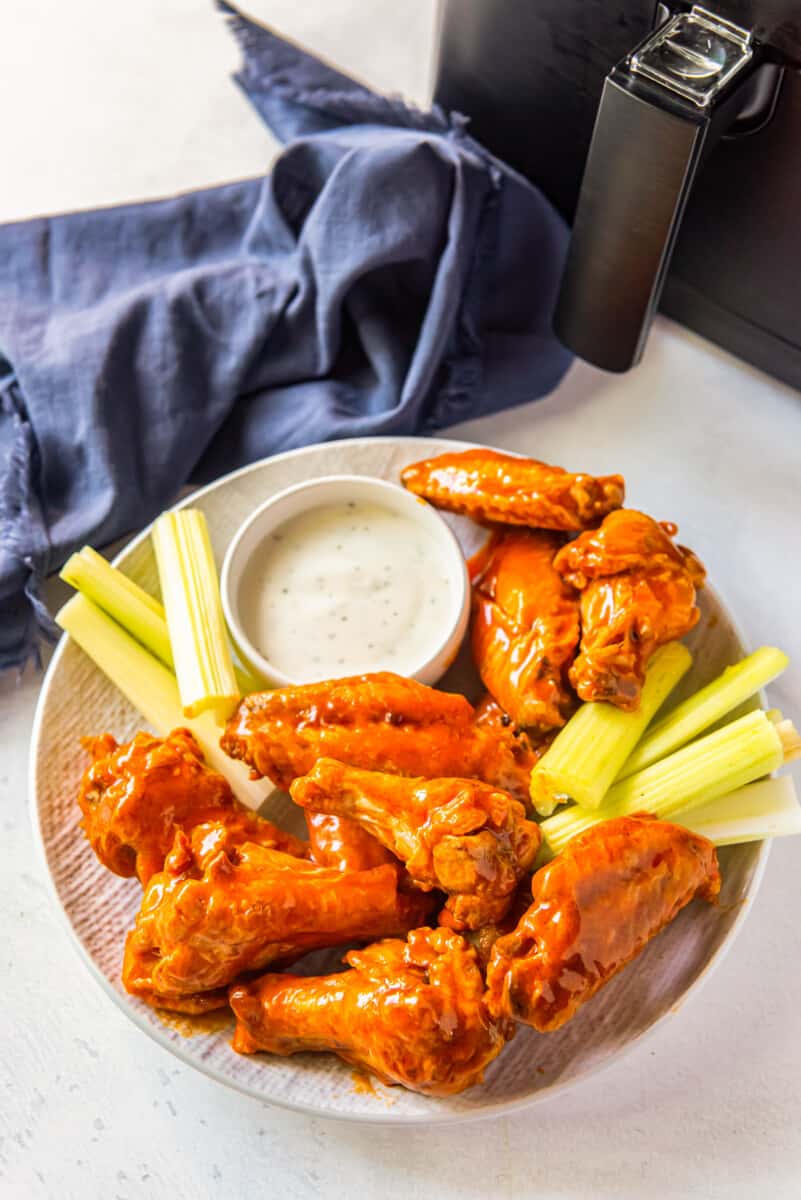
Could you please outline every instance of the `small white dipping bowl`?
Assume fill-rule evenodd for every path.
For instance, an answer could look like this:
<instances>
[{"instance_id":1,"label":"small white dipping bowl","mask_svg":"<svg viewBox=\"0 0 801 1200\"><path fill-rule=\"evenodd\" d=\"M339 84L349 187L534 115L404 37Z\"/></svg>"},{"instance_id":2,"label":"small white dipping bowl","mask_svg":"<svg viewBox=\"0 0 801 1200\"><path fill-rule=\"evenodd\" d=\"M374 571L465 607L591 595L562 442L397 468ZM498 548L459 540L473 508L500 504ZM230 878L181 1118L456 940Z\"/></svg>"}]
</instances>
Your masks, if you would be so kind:
<instances>
[{"instance_id":1,"label":"small white dipping bowl","mask_svg":"<svg viewBox=\"0 0 801 1200\"><path fill-rule=\"evenodd\" d=\"M375 478L355 475L339 475L323 477L293 486L276 495L255 510L236 533L225 556L221 576L222 603L228 627L238 652L245 663L269 682L282 686L304 683L320 678L311 671L294 679L263 655L254 641L255 631L247 627L243 591L248 567L280 527L295 518L314 509L350 503L369 503L398 514L426 531L439 551L437 566L448 583L449 601L430 618L436 623L438 635L430 641L437 648L422 661L405 661L401 655L391 662L377 662L370 670L390 670L426 684L433 684L443 675L455 657L467 630L470 612L470 583L466 564L456 536L433 507L395 484ZM334 673L337 678L365 670L364 664L346 660ZM429 587L442 587L433 578Z\"/></svg>"}]
</instances>

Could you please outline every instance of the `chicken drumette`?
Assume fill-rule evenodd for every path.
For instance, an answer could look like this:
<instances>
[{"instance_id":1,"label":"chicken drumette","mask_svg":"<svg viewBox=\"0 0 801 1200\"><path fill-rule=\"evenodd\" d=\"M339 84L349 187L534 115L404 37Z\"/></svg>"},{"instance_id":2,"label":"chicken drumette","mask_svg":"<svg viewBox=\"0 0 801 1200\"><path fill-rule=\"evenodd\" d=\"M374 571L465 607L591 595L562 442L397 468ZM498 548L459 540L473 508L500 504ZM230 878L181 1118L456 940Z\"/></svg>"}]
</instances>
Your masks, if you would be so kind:
<instances>
[{"instance_id":1,"label":"chicken drumette","mask_svg":"<svg viewBox=\"0 0 801 1200\"><path fill-rule=\"evenodd\" d=\"M415 1091L440 1096L454 1094L481 1081L484 1071L514 1032L508 1020L490 1018L484 999L484 981L473 950L461 936L448 930L422 928L411 932L406 941L386 940L346 955L350 970L324 977L306 978L275 974L231 989L230 1003L238 1019L232 1047L242 1054L266 1051L285 1056L304 1051L332 1051L351 1064L364 1068L388 1084L400 1084Z\"/></svg>"},{"instance_id":2,"label":"chicken drumette","mask_svg":"<svg viewBox=\"0 0 801 1200\"><path fill-rule=\"evenodd\" d=\"M127 936L122 975L126 989L154 1006L195 1014L226 1005L226 986L244 972L292 962L309 951L352 941L369 941L378 937L401 935L427 919L432 899L419 892L399 892L399 867L388 864L364 871L347 872L320 866L250 842L232 848L225 845L226 829L212 824L196 827L190 836L179 830L163 871L150 878L134 928Z\"/></svg>"},{"instance_id":3,"label":"chicken drumette","mask_svg":"<svg viewBox=\"0 0 801 1200\"><path fill-rule=\"evenodd\" d=\"M565 582L581 590L581 650L569 673L570 680L583 701L606 700L631 711L637 709L648 660L659 645L680 638L696 624L700 613L695 604L695 589L702 584L705 570L693 553L673 543L676 526L658 522L636 510L622 509L610 514L596 531L584 533L560 550L553 563Z\"/></svg>"},{"instance_id":4,"label":"chicken drumette","mask_svg":"<svg viewBox=\"0 0 801 1200\"><path fill-rule=\"evenodd\" d=\"M534 876L532 884L533 903L513 931L495 941L487 971L488 1001L491 1013L527 1023L543 1033L558 1029L616 973L637 956L649 941L696 896L712 901L719 892L720 878L715 847L708 840L674 824L644 817L621 817L600 823L572 840L558 856Z\"/></svg>"},{"instance_id":5,"label":"chicken drumette","mask_svg":"<svg viewBox=\"0 0 801 1200\"><path fill-rule=\"evenodd\" d=\"M579 643L579 594L554 570L553 559L565 540L557 533L516 529L497 532L488 554L487 565L475 584L472 641L474 657L484 685L515 722L542 730L554 729L564 724L576 702L567 684L567 673Z\"/></svg>"},{"instance_id":6,"label":"chicken drumette","mask_svg":"<svg viewBox=\"0 0 801 1200\"><path fill-rule=\"evenodd\" d=\"M476 449L442 455L410 465L401 472L401 479L405 487L441 508L468 516L480 522L494 522L545 529L571 531L587 529L624 502L624 479L618 475L595 477L585 474L575 474L541 462L485 449Z\"/></svg>"},{"instance_id":7,"label":"chicken drumette","mask_svg":"<svg viewBox=\"0 0 801 1200\"><path fill-rule=\"evenodd\" d=\"M277 786L288 788L294 779L309 772L319 757L333 757L357 767L431 778L456 775L478 778L508 791L521 800L527 799L529 775L537 756L524 734L512 729L477 723L476 712L463 695L442 692L389 672L371 674L253 694L245 698L226 729L220 744L230 756L245 760L258 775L270 778Z\"/></svg>"},{"instance_id":8,"label":"chicken drumette","mask_svg":"<svg viewBox=\"0 0 801 1200\"><path fill-rule=\"evenodd\" d=\"M306 809L354 819L403 862L412 882L425 889L437 888L449 894L441 922L458 929L472 929L501 919L509 907L516 885L533 862L540 844L539 826L525 818L524 807L507 793L475 780L455 778L413 779L353 768L331 759L320 759L310 773L291 785L292 798Z\"/></svg>"},{"instance_id":9,"label":"chicken drumette","mask_svg":"<svg viewBox=\"0 0 801 1200\"><path fill-rule=\"evenodd\" d=\"M177 829L189 830L208 821L225 824L227 845L249 840L300 857L308 856L308 848L301 841L248 810L236 800L225 778L205 765L199 745L187 729L179 728L163 739L141 732L128 743L119 745L109 733L82 741L92 760L83 775L78 799L84 831L98 859L113 873L127 877L135 874L143 885L162 868Z\"/></svg>"}]
</instances>

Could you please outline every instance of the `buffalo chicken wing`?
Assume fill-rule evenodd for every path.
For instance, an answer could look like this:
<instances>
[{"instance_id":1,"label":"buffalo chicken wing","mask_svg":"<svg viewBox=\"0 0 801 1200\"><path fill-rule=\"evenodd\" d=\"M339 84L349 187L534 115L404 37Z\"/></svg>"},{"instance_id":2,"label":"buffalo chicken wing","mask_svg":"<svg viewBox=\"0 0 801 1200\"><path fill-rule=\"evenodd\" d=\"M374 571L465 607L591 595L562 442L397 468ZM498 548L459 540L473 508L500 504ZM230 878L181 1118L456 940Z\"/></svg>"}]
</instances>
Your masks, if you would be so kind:
<instances>
[{"instance_id":1,"label":"buffalo chicken wing","mask_svg":"<svg viewBox=\"0 0 801 1200\"><path fill-rule=\"evenodd\" d=\"M177 829L187 830L209 821L225 824L228 844L248 840L304 858L308 850L302 842L246 809L236 800L225 778L205 765L199 746L188 729L179 728L163 739L139 732L128 744L119 745L109 733L82 741L93 760L83 775L78 800L82 813L82 826L98 859L112 872L126 877L136 875L144 887L154 873L161 871Z\"/></svg>"},{"instance_id":2,"label":"buffalo chicken wing","mask_svg":"<svg viewBox=\"0 0 801 1200\"><path fill-rule=\"evenodd\" d=\"M346 955L350 970L327 976L310 978L273 974L231 989L230 1002L238 1021L232 1047L242 1055L262 1051L285 1055L306 1051L334 1051L339 1057L376 1075L380 1080L434 1096L451 1095L481 1081L483 1073L513 1033L513 1025L503 1018L492 1020L486 1009L483 978L473 949L460 936L448 930L421 928L410 933L406 941L386 940Z\"/></svg>"},{"instance_id":3,"label":"buffalo chicken wing","mask_svg":"<svg viewBox=\"0 0 801 1200\"><path fill-rule=\"evenodd\" d=\"M560 550L553 563L565 582L581 590L581 641L579 654L568 675L582 701L606 700L628 710L637 710L648 661L659 645L683 637L697 622L699 615L694 593L704 580L704 568L693 554L673 542L676 526L658 522L636 510L622 509L609 515L597 530L583 534Z\"/></svg>"},{"instance_id":4,"label":"buffalo chicken wing","mask_svg":"<svg viewBox=\"0 0 801 1200\"><path fill-rule=\"evenodd\" d=\"M568 531L590 528L624 501L624 480L619 474L596 478L586 474L574 474L538 461L484 449L475 449L442 455L410 465L402 471L401 478L405 487L441 508L470 517L477 521L526 526L535 528Z\"/></svg>"},{"instance_id":5,"label":"buffalo chicken wing","mask_svg":"<svg viewBox=\"0 0 801 1200\"><path fill-rule=\"evenodd\" d=\"M295 781L290 789L293 799L306 809L354 819L403 862L413 882L424 889L438 888L449 895L441 921L458 929L472 929L503 918L519 880L534 861L541 839L538 825L526 819L524 807L508 794L476 780L455 778L411 779L353 768L331 759L320 759L308 775Z\"/></svg>"},{"instance_id":6,"label":"buffalo chicken wing","mask_svg":"<svg viewBox=\"0 0 801 1200\"><path fill-rule=\"evenodd\" d=\"M245 698L226 729L221 744L229 756L245 760L258 775L270 778L277 786L288 788L294 779L309 772L319 757L332 757L356 767L431 778L445 776L477 777L524 800L528 795L528 777L537 757L526 737L515 730L477 724L475 710L463 695L442 692L389 672L371 674L253 694Z\"/></svg>"},{"instance_id":7,"label":"buffalo chicken wing","mask_svg":"<svg viewBox=\"0 0 801 1200\"><path fill-rule=\"evenodd\" d=\"M533 902L513 932L496 940L487 972L488 997L491 1013L527 1023L543 1033L558 1029L614 975L639 954L647 944L696 895L711 901L719 894L720 879L715 848L710 841L676 825L646 817L623 817L600 823L572 840L561 854L535 874L532 883Z\"/></svg>"},{"instance_id":8,"label":"buffalo chicken wing","mask_svg":"<svg viewBox=\"0 0 801 1200\"><path fill-rule=\"evenodd\" d=\"M305 814L309 837L309 843L312 860L320 866L334 867L344 871L358 871L397 861L394 855L355 821L321 812L307 810Z\"/></svg>"},{"instance_id":9,"label":"buffalo chicken wing","mask_svg":"<svg viewBox=\"0 0 801 1200\"><path fill-rule=\"evenodd\" d=\"M197 827L191 837L179 830L163 871L150 878L134 928L127 937L122 980L128 991L155 1006L194 1014L226 1005L226 986L244 972L264 969L267 965L292 962L309 951L352 941L402 934L425 920L431 907L431 899L418 892L399 892L399 868L389 864L356 873L327 868L249 842L231 849L225 846L225 828Z\"/></svg>"},{"instance_id":10,"label":"buffalo chicken wing","mask_svg":"<svg viewBox=\"0 0 801 1200\"><path fill-rule=\"evenodd\" d=\"M516 724L545 730L563 726L575 703L566 678L579 642L579 592L565 583L553 566L554 557L564 542L559 534L518 529L497 533L485 569L475 584L472 641L474 657L484 685Z\"/></svg>"},{"instance_id":11,"label":"buffalo chicken wing","mask_svg":"<svg viewBox=\"0 0 801 1200\"><path fill-rule=\"evenodd\" d=\"M522 739L526 754L526 759L532 769L556 736L556 730L539 733L524 729L515 723L489 692L485 692L478 701L475 709L477 726L493 730L497 733L504 731L518 739Z\"/></svg>"}]
</instances>

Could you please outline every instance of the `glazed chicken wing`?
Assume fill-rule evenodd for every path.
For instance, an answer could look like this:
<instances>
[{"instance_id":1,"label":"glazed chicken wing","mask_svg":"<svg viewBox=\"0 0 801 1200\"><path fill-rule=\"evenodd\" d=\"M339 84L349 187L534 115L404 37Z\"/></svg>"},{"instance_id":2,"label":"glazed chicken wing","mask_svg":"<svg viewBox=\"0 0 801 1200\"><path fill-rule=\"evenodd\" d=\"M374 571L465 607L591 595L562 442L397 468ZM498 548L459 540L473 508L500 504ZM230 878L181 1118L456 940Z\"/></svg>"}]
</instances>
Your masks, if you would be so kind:
<instances>
[{"instance_id":1,"label":"glazed chicken wing","mask_svg":"<svg viewBox=\"0 0 801 1200\"><path fill-rule=\"evenodd\" d=\"M442 692L389 672L383 672L249 695L243 700L220 741L228 755L246 761L259 776L269 777L276 785L287 789L294 779L309 772L319 757L331 757L358 767L429 778L455 775L479 778L508 791L521 800L527 799L529 774L537 757L525 736L514 730L476 724L476 712L464 696Z\"/></svg>"},{"instance_id":2,"label":"glazed chicken wing","mask_svg":"<svg viewBox=\"0 0 801 1200\"><path fill-rule=\"evenodd\" d=\"M683 637L697 622L700 613L695 604L695 588L685 572L636 572L592 581L581 595L582 632L581 651L571 668L569 676L580 698L586 701L608 701L625 710L634 711L638 708L647 665L658 646Z\"/></svg>"},{"instance_id":3,"label":"glazed chicken wing","mask_svg":"<svg viewBox=\"0 0 801 1200\"><path fill-rule=\"evenodd\" d=\"M484 924L474 930L466 931L464 935L467 941L476 951L477 959L482 970L485 974L495 943L502 937L512 932L531 903L531 876L525 876L518 885L511 898L509 909L500 920Z\"/></svg>"},{"instance_id":4,"label":"glazed chicken wing","mask_svg":"<svg viewBox=\"0 0 801 1200\"><path fill-rule=\"evenodd\" d=\"M556 730L538 733L530 730L523 730L521 726L517 725L489 692L484 692L475 707L476 723L479 727L485 727L499 733L505 732L523 741L526 751L526 758L531 770L556 736Z\"/></svg>"},{"instance_id":5,"label":"glazed chicken wing","mask_svg":"<svg viewBox=\"0 0 801 1200\"><path fill-rule=\"evenodd\" d=\"M605 983L643 950L646 944L697 895L711 901L719 893L720 879L715 848L707 839L678 826L646 817L622 817L598 824L572 840L561 854L535 874L532 884L533 903L513 932L495 942L487 972L488 1000L491 1013L527 1023L543 1033L560 1028Z\"/></svg>"},{"instance_id":6,"label":"glazed chicken wing","mask_svg":"<svg viewBox=\"0 0 801 1200\"><path fill-rule=\"evenodd\" d=\"M366 871L346 873L317 865L252 843L226 849L224 826L217 831L210 824L188 836L179 830L163 871L150 878L134 928L126 940L122 980L128 991L155 1006L194 1014L226 1005L226 986L244 972L294 960L312 950L358 940L403 934L426 919L432 901L420 893L402 893L398 891L399 868L388 864Z\"/></svg>"},{"instance_id":7,"label":"glazed chicken wing","mask_svg":"<svg viewBox=\"0 0 801 1200\"><path fill-rule=\"evenodd\" d=\"M511 718L499 704L491 693L485 691L481 696L475 706L475 719L477 725L487 727L498 733L504 729L517 728Z\"/></svg>"},{"instance_id":8,"label":"glazed chicken wing","mask_svg":"<svg viewBox=\"0 0 801 1200\"><path fill-rule=\"evenodd\" d=\"M97 857L113 873L127 877L135 874L144 886L153 874L162 870L177 828L188 829L208 821L225 822L229 842L250 840L302 857L307 855L305 844L249 811L237 801L224 777L205 766L200 748L188 729L179 728L163 739L139 732L128 744L119 745L109 733L82 741L92 759L82 778L78 801L83 815L82 826Z\"/></svg>"},{"instance_id":9,"label":"glazed chicken wing","mask_svg":"<svg viewBox=\"0 0 801 1200\"><path fill-rule=\"evenodd\" d=\"M447 930L421 928L410 933L406 941L388 940L345 955L351 969L325 977L305 978L289 975L272 975L231 989L230 1002L238 1021L232 1047L243 1055L263 1050L283 1056L305 1051L332 1051L347 1062L367 1070L387 1084L398 1084L432 1096L453 1095L481 1081L485 1067L495 1058L514 1031L509 1021L490 1019L484 1000L484 981L473 951L460 935Z\"/></svg>"},{"instance_id":10,"label":"glazed chicken wing","mask_svg":"<svg viewBox=\"0 0 801 1200\"><path fill-rule=\"evenodd\" d=\"M670 522L658 522L646 514L632 509L620 509L605 518L599 528L583 534L566 544L555 559L555 567L566 582L579 589L585 588L590 580L636 570L650 570L675 568L685 570L696 585L701 586L705 576L704 568L692 551L673 542L678 527Z\"/></svg>"},{"instance_id":11,"label":"glazed chicken wing","mask_svg":"<svg viewBox=\"0 0 801 1200\"><path fill-rule=\"evenodd\" d=\"M608 516L598 530L582 534L558 553L553 563L566 582L581 590L581 650L570 671L571 682L583 701L606 700L631 711L637 709L648 660L659 645L683 637L696 623L700 613L695 604L695 590L704 580L704 569L694 554L671 541L677 527L632 510L622 509Z\"/></svg>"},{"instance_id":12,"label":"glazed chicken wing","mask_svg":"<svg viewBox=\"0 0 801 1200\"><path fill-rule=\"evenodd\" d=\"M343 816L356 821L403 862L413 882L424 889L437 888L449 894L441 922L457 929L474 929L487 922L499 920L507 910L519 880L534 861L541 839L538 825L526 819L524 807L507 793L473 779L412 779L353 768L331 759L320 759L309 774L295 781L290 788L293 799L308 810Z\"/></svg>"},{"instance_id":13,"label":"glazed chicken wing","mask_svg":"<svg viewBox=\"0 0 801 1200\"><path fill-rule=\"evenodd\" d=\"M591 527L609 512L623 504L624 480L619 474L596 478L586 474L574 474L538 461L483 449L475 449L442 455L407 466L400 475L404 486L441 508L468 516L479 522L493 522L554 530L573 531Z\"/></svg>"},{"instance_id":14,"label":"glazed chicken wing","mask_svg":"<svg viewBox=\"0 0 801 1200\"><path fill-rule=\"evenodd\" d=\"M500 532L494 539L485 570L475 583L472 634L473 656L484 684L515 723L543 730L554 729L564 724L576 702L567 684L567 673L579 643L579 594L554 570L553 561L564 540L558 533L517 529Z\"/></svg>"},{"instance_id":15,"label":"glazed chicken wing","mask_svg":"<svg viewBox=\"0 0 801 1200\"><path fill-rule=\"evenodd\" d=\"M343 871L358 871L397 861L394 855L355 821L326 813L307 810L305 814L312 860L320 866L334 867Z\"/></svg>"}]
</instances>

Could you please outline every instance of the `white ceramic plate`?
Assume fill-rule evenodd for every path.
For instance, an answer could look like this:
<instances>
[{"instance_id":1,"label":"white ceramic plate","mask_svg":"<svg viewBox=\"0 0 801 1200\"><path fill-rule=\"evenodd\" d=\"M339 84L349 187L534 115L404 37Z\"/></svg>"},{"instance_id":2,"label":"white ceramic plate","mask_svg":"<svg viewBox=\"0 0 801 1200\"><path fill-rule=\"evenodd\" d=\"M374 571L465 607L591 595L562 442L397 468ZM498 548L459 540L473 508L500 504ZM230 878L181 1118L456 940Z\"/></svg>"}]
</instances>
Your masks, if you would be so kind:
<instances>
[{"instance_id":1,"label":"white ceramic plate","mask_svg":"<svg viewBox=\"0 0 801 1200\"><path fill-rule=\"evenodd\" d=\"M178 1057L214 1078L258 1098L307 1113L334 1118L396 1123L459 1121L515 1109L565 1090L634 1046L661 1021L681 1019L678 1005L709 973L735 937L758 887L768 852L768 843L735 846L720 853L724 887L717 907L694 902L560 1032L544 1035L523 1028L490 1068L482 1085L450 1099L427 1099L399 1088L361 1087L350 1069L328 1054L290 1057L237 1056L229 1046L231 1024L187 1036L189 1021L163 1021L155 1011L125 993L119 980L123 940L137 913L141 891L136 881L117 878L99 865L80 830L76 795L85 760L78 738L107 730L123 741L144 725L134 710L76 646L63 637L46 675L37 711L31 750L32 814L55 900L83 957L102 986L142 1029ZM258 504L293 483L323 475L351 473L398 479L399 468L412 461L466 445L439 439L394 438L341 441L279 455L225 477L185 501L205 511L218 564L239 524ZM700 592L701 622L687 639L696 659L678 698L705 684L745 650L732 621L711 587ZM157 591L156 568L145 533L123 550L116 563L148 590ZM478 530L464 519L453 518L453 527L470 553L475 549ZM272 813L279 821L286 817L285 803L276 799Z\"/></svg>"}]
</instances>

